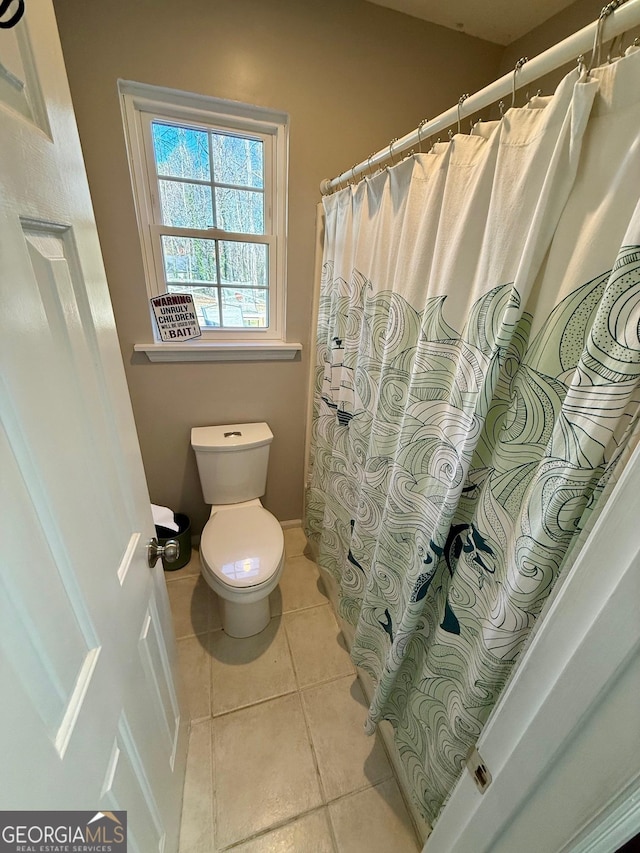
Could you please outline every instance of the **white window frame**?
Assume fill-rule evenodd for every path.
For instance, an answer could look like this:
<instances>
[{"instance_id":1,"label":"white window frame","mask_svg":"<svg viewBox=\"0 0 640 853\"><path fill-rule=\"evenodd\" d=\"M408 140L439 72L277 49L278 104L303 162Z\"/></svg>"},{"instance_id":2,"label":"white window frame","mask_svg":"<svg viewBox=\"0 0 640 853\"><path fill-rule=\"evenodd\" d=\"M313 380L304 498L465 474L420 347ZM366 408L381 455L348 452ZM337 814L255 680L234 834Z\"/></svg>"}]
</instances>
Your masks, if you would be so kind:
<instances>
[{"instance_id":1,"label":"white window frame","mask_svg":"<svg viewBox=\"0 0 640 853\"><path fill-rule=\"evenodd\" d=\"M150 307L150 327L153 337L152 344L135 344L136 351L145 351L151 360L202 360L226 358L293 358L301 345L285 343L288 136L288 116L282 112L226 100L119 79L118 83L147 290L149 298L166 292L160 235L165 234L224 240L232 238L269 245L269 327L246 329L203 329L201 338L176 344L161 342ZM264 166L264 210L265 234L257 235L232 233L216 228L202 230L176 229L161 224L157 178L150 123L154 121L174 121L182 125L248 135L263 142Z\"/></svg>"}]
</instances>

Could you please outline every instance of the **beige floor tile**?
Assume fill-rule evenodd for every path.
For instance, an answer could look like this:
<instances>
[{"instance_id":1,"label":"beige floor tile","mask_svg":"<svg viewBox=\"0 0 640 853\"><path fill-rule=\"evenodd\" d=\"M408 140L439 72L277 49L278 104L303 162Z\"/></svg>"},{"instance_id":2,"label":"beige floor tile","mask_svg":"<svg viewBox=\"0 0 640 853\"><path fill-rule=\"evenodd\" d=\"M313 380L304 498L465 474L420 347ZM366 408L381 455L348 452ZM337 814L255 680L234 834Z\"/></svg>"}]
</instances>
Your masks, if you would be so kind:
<instances>
[{"instance_id":1,"label":"beige floor tile","mask_svg":"<svg viewBox=\"0 0 640 853\"><path fill-rule=\"evenodd\" d=\"M164 573L165 580L168 582L191 576L200 574L200 562L198 549L193 548L191 558L188 564L182 568L174 571L169 570L165 570Z\"/></svg>"},{"instance_id":2,"label":"beige floor tile","mask_svg":"<svg viewBox=\"0 0 640 853\"><path fill-rule=\"evenodd\" d=\"M180 838L179 853L214 853L213 824L212 758L211 739L211 723L207 721L191 727L189 738Z\"/></svg>"},{"instance_id":3,"label":"beige floor tile","mask_svg":"<svg viewBox=\"0 0 640 853\"><path fill-rule=\"evenodd\" d=\"M303 691L302 697L326 799L332 800L378 783L394 775L382 744L378 736L368 737L362 728L366 717L367 703L355 676L340 679Z\"/></svg>"},{"instance_id":4,"label":"beige floor tile","mask_svg":"<svg viewBox=\"0 0 640 853\"><path fill-rule=\"evenodd\" d=\"M307 542L306 537L301 527L296 527L294 528L288 528L283 530L285 543L285 552L287 558L303 555Z\"/></svg>"},{"instance_id":5,"label":"beige floor tile","mask_svg":"<svg viewBox=\"0 0 640 853\"><path fill-rule=\"evenodd\" d=\"M301 688L315 684L355 672L333 613L329 605L284 614L284 618L298 683Z\"/></svg>"},{"instance_id":6,"label":"beige floor tile","mask_svg":"<svg viewBox=\"0 0 640 853\"><path fill-rule=\"evenodd\" d=\"M216 772L215 826L217 843L221 848L240 841L321 805L322 801L299 695L294 694L215 718L213 724L214 761Z\"/></svg>"},{"instance_id":7,"label":"beige floor tile","mask_svg":"<svg viewBox=\"0 0 640 853\"><path fill-rule=\"evenodd\" d=\"M207 645L211 635L201 635L203 636L183 638L177 642L178 652L178 666L184 687L190 715L192 721L200 720L211 716L211 695L210 656Z\"/></svg>"},{"instance_id":8,"label":"beige floor tile","mask_svg":"<svg viewBox=\"0 0 640 853\"><path fill-rule=\"evenodd\" d=\"M231 638L221 630L210 635L212 686L212 706L214 715L229 711L291 692L296 690L296 683L282 618L276 616L260 634L244 639Z\"/></svg>"},{"instance_id":9,"label":"beige floor tile","mask_svg":"<svg viewBox=\"0 0 640 853\"><path fill-rule=\"evenodd\" d=\"M283 573L277 588L270 596L271 610L272 615L293 611L326 604L328 599L316 564L304 556L290 557L286 561Z\"/></svg>"},{"instance_id":10,"label":"beige floor tile","mask_svg":"<svg viewBox=\"0 0 640 853\"><path fill-rule=\"evenodd\" d=\"M217 598L200 575L194 575L169 582L167 588L174 627L177 638L206 633L221 627L219 608Z\"/></svg>"},{"instance_id":11,"label":"beige floor tile","mask_svg":"<svg viewBox=\"0 0 640 853\"><path fill-rule=\"evenodd\" d=\"M233 848L234 853L334 853L334 848L329 827L326 808L304 816L264 835Z\"/></svg>"},{"instance_id":12,"label":"beige floor tile","mask_svg":"<svg viewBox=\"0 0 640 853\"><path fill-rule=\"evenodd\" d=\"M389 780L377 786L335 801L329 805L329 812L335 835L337 850L341 853L404 853L417 853L420 849L413 827L395 780Z\"/></svg>"}]
</instances>

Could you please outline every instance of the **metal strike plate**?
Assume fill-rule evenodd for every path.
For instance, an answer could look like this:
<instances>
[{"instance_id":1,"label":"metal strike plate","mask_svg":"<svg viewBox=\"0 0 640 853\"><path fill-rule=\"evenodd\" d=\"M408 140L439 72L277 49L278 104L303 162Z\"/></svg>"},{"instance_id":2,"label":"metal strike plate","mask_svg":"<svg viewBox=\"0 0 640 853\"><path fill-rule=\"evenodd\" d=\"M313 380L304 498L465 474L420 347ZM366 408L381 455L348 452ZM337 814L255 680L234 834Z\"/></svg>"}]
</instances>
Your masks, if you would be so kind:
<instances>
[{"instance_id":1,"label":"metal strike plate","mask_svg":"<svg viewBox=\"0 0 640 853\"><path fill-rule=\"evenodd\" d=\"M474 746L469 752L467 756L466 763L468 770L480 792L484 793L492 781L492 777L484 761Z\"/></svg>"}]
</instances>

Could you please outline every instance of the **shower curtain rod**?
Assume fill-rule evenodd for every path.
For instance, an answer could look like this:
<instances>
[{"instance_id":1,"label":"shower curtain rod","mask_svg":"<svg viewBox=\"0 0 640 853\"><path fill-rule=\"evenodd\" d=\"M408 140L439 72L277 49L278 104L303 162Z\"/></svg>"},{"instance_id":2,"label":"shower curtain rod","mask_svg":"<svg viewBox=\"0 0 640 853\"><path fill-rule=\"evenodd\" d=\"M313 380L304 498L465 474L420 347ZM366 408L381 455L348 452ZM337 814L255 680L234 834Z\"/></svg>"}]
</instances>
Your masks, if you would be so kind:
<instances>
[{"instance_id":1,"label":"shower curtain rod","mask_svg":"<svg viewBox=\"0 0 640 853\"><path fill-rule=\"evenodd\" d=\"M517 89L559 68L591 50L599 24L603 29L602 42L615 37L640 24L640 0L628 0L600 22L600 18L522 65L522 59L516 64L516 68L471 96L463 96L458 104L397 140L393 140L388 146L333 179L322 179L319 189L324 196L342 183L350 180L370 169L381 164L397 153L426 140L434 134L455 124L461 119L489 106L512 93L516 76Z\"/></svg>"}]
</instances>

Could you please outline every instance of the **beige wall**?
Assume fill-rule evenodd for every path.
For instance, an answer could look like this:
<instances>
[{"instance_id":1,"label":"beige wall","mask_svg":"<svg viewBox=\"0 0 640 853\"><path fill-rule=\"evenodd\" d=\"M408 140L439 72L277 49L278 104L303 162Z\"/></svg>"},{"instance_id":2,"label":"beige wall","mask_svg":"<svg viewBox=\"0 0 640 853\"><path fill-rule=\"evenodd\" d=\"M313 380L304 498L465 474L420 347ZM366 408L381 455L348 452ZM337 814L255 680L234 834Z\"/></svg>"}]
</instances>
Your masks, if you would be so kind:
<instances>
[{"instance_id":1,"label":"beige wall","mask_svg":"<svg viewBox=\"0 0 640 853\"><path fill-rule=\"evenodd\" d=\"M314 219L320 179L331 177L410 130L425 116L434 116L457 100L460 94L484 86L496 76L502 48L359 0L108 0L54 0L128 381L152 500L190 514L197 533L207 517L189 441L190 426L267 420L274 433L265 505L282 521L302 516L303 459L314 257ZM290 164L287 339L303 343L302 357L293 362L151 364L143 354L133 355L133 343L151 341L150 322L116 86L118 77L271 107L290 113Z\"/></svg>"}]
</instances>

